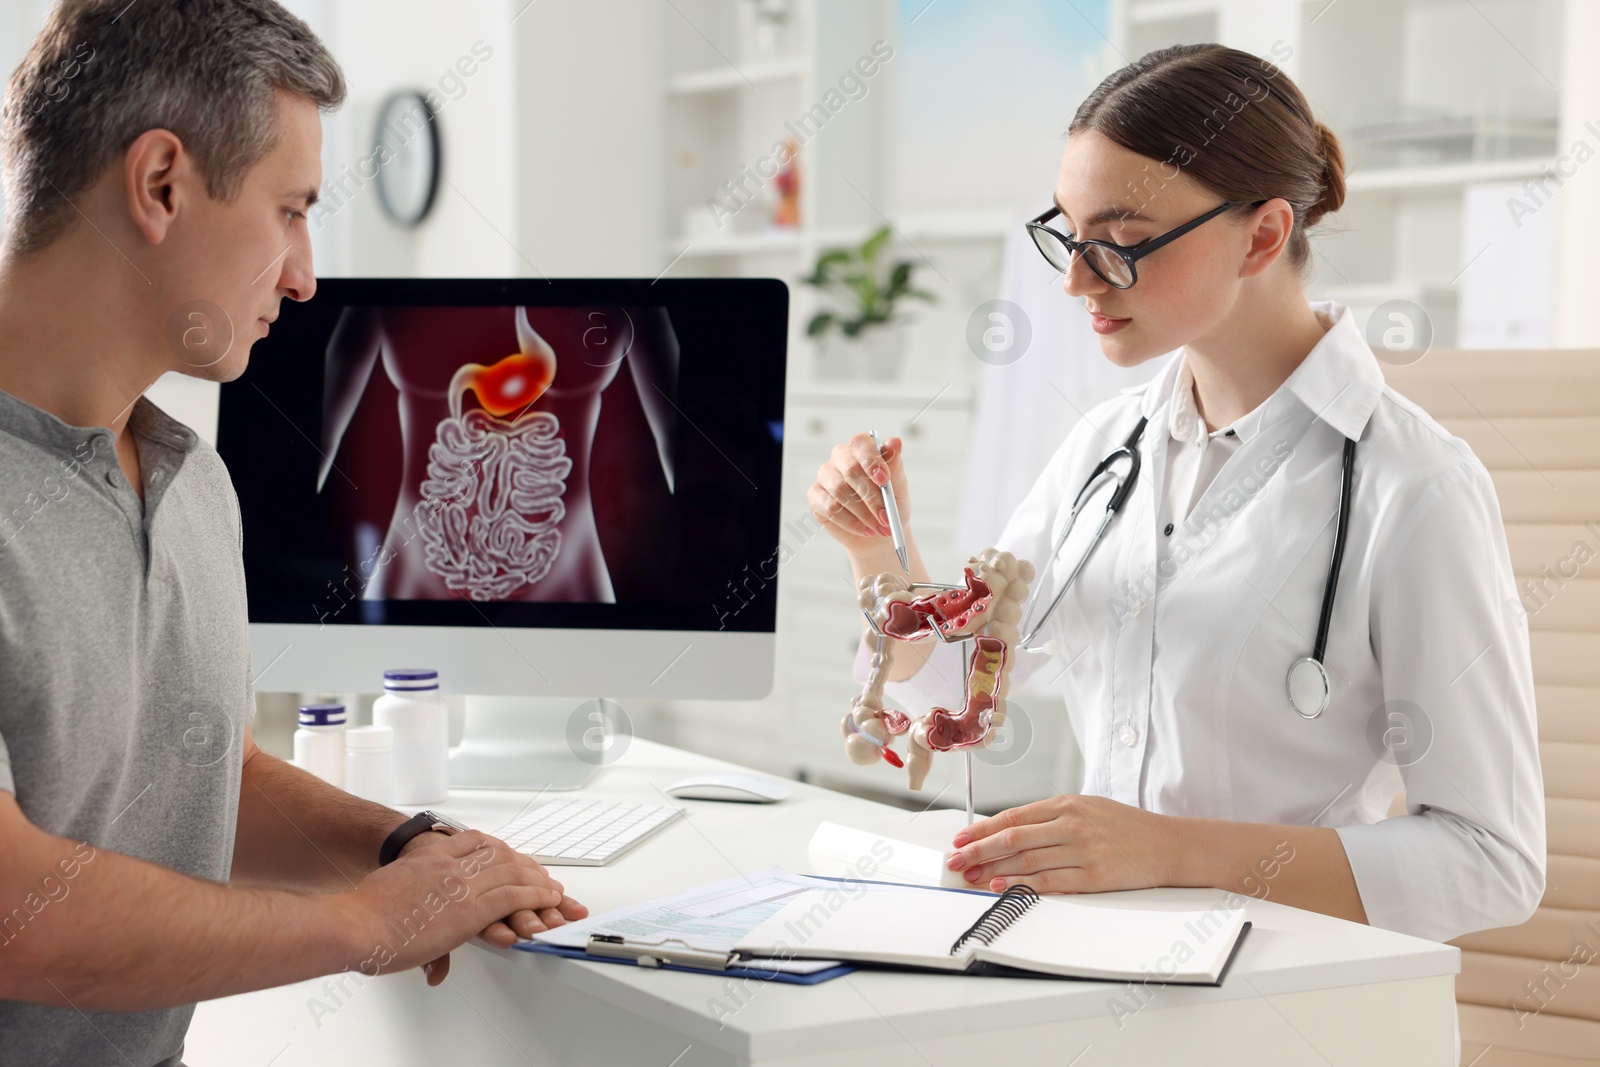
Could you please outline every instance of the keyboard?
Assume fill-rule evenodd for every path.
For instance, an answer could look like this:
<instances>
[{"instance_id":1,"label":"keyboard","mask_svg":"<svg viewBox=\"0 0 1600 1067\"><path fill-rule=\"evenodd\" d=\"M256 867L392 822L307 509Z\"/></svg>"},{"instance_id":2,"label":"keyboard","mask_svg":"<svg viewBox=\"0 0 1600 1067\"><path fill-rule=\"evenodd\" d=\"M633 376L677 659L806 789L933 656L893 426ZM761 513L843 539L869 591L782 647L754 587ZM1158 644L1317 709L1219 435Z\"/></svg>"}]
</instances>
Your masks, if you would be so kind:
<instances>
[{"instance_id":1,"label":"keyboard","mask_svg":"<svg viewBox=\"0 0 1600 1067\"><path fill-rule=\"evenodd\" d=\"M500 828L494 834L518 851L545 865L601 866L610 862L683 815L685 810L671 805L642 802L616 802L593 799L567 799L545 803Z\"/></svg>"}]
</instances>

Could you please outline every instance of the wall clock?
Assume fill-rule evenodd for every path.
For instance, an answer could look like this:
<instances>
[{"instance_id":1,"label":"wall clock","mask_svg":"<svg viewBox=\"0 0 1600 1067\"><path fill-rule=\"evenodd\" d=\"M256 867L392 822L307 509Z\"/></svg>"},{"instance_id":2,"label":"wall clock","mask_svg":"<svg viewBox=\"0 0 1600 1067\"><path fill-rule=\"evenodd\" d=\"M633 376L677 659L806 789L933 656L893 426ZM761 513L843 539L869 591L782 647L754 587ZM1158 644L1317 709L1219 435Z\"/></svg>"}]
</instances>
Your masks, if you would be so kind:
<instances>
[{"instance_id":1,"label":"wall clock","mask_svg":"<svg viewBox=\"0 0 1600 1067\"><path fill-rule=\"evenodd\" d=\"M376 182L380 202L386 215L401 226L414 227L426 217L433 203L440 177L440 146L436 114L422 93L412 90L402 90L387 97L379 108L374 151L377 163Z\"/></svg>"}]
</instances>

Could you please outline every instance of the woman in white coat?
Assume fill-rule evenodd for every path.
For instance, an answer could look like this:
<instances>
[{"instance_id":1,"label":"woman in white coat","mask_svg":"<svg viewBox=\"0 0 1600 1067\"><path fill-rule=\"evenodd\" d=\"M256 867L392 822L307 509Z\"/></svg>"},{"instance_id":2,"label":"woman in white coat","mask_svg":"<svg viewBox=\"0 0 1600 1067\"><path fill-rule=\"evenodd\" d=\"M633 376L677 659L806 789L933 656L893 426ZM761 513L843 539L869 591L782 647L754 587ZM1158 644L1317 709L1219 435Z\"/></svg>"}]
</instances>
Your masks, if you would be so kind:
<instances>
[{"instance_id":1,"label":"woman in white coat","mask_svg":"<svg viewBox=\"0 0 1600 1067\"><path fill-rule=\"evenodd\" d=\"M1024 882L1043 892L1092 892L1163 885L1219 887L1438 940L1525 921L1542 897L1545 867L1544 809L1529 650L1493 484L1470 448L1389 387L1348 308L1305 298L1309 227L1343 203L1342 150L1285 73L1255 56L1215 44L1156 51L1108 77L1075 112L1039 247L1064 272L1063 291L1085 301L1106 359L1127 367L1182 348L1163 375L1091 410L1070 432L996 543L1039 567L1036 621L1084 552L1113 488L1099 488L1060 554L1049 558L1073 500L1100 459L1135 433L1141 466L1126 503L1036 639L1051 655L1018 655L1019 670L1043 670L1061 689L1086 769L1081 794L1050 797L982 820L955 836L950 866L990 890ZM810 509L848 551L856 576L898 570L879 487L891 479L908 533L913 581L930 581L915 544L911 488L894 437L878 453L864 433L835 447L809 492ZM1288 669L1314 652L1336 538L1347 441L1353 444L1345 540L1325 636L1326 701L1290 703ZM932 643L901 646L894 677L936 692L933 678L961 676L929 659ZM1402 787L1405 812L1386 817Z\"/></svg>"}]
</instances>

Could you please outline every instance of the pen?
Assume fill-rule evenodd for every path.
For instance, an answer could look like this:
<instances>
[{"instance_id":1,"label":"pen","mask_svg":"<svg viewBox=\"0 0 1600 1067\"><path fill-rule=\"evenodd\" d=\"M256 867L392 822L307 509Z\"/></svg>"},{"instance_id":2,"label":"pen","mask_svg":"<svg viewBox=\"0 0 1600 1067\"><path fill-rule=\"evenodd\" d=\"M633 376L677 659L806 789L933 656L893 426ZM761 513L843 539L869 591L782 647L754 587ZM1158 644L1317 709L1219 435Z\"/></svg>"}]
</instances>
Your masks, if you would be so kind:
<instances>
[{"instance_id":1,"label":"pen","mask_svg":"<svg viewBox=\"0 0 1600 1067\"><path fill-rule=\"evenodd\" d=\"M903 570L909 575L908 555L905 537L891 480L887 478L881 489L896 556ZM875 448L881 453L882 449L875 431L868 431Z\"/></svg>"},{"instance_id":2,"label":"pen","mask_svg":"<svg viewBox=\"0 0 1600 1067\"><path fill-rule=\"evenodd\" d=\"M589 955L609 958L632 959L641 967L657 967L668 965L705 969L726 970L737 959L737 952L697 947L679 938L667 937L654 942L644 941L631 942L623 935L594 933L590 935L585 951ZM680 948L667 948L667 942L675 942Z\"/></svg>"}]
</instances>

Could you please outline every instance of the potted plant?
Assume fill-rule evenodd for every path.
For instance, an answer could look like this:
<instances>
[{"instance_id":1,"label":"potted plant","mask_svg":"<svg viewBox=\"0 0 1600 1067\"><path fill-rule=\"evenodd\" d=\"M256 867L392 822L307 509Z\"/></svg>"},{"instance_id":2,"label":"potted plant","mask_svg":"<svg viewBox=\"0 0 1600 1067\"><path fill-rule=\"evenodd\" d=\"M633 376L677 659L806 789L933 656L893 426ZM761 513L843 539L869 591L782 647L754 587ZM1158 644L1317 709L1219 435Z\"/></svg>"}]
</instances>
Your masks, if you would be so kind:
<instances>
[{"instance_id":1,"label":"potted plant","mask_svg":"<svg viewBox=\"0 0 1600 1067\"><path fill-rule=\"evenodd\" d=\"M934 295L912 286L913 262L902 260L889 265L879 262L892 230L886 226L876 231L855 249L826 251L803 281L830 295L836 303L834 310L819 311L808 322L807 335L820 343L819 377L865 377L877 380L892 380L897 376L903 351L904 333L893 326L907 319L898 309L902 301L913 298L933 303ZM834 333L844 342L836 349L826 343ZM851 372L855 363L865 375Z\"/></svg>"}]
</instances>

